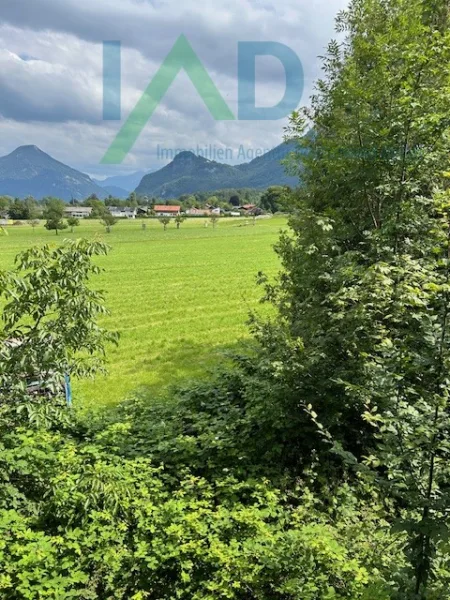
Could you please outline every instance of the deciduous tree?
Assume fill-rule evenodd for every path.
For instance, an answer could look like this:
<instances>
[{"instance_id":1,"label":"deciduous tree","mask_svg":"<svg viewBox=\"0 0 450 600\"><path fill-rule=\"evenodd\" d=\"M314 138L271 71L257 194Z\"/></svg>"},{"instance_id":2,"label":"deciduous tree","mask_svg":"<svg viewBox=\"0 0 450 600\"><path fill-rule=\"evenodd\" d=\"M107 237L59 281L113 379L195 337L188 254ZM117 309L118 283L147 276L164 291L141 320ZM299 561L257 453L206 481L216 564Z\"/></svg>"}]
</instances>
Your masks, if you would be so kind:
<instances>
[{"instance_id":1,"label":"deciduous tree","mask_svg":"<svg viewBox=\"0 0 450 600\"><path fill-rule=\"evenodd\" d=\"M74 217L69 217L67 220L67 222L69 226L71 229L71 233L75 232L74 231L74 227L78 227L80 224L80 222L78 218Z\"/></svg>"},{"instance_id":2,"label":"deciduous tree","mask_svg":"<svg viewBox=\"0 0 450 600\"><path fill-rule=\"evenodd\" d=\"M171 222L172 219L169 217L161 217L160 219L159 217L159 222L163 225L164 229L165 232L167 228L167 227Z\"/></svg>"},{"instance_id":3,"label":"deciduous tree","mask_svg":"<svg viewBox=\"0 0 450 600\"><path fill-rule=\"evenodd\" d=\"M41 405L42 398L36 397L34 403L27 395L27 380L40 380L46 389L53 389L57 399L64 374L68 373L75 377L89 377L104 369L106 343L117 341L117 336L106 331L98 322L99 317L107 313L102 295L92 289L88 284L91 275L99 273L100 269L92 263L93 256L107 253L108 247L101 242L67 241L56 249L48 246L30 248L17 257L15 270L11 271L0 271L0 295L3 307L0 329L0 406L18 406L22 403L31 411Z\"/></svg>"},{"instance_id":4,"label":"deciduous tree","mask_svg":"<svg viewBox=\"0 0 450 600\"><path fill-rule=\"evenodd\" d=\"M117 219L113 216L112 216L110 212L107 212L103 214L103 216L101 222L105 227L107 233L111 233L111 228L117 223Z\"/></svg>"},{"instance_id":5,"label":"deciduous tree","mask_svg":"<svg viewBox=\"0 0 450 600\"><path fill-rule=\"evenodd\" d=\"M46 222L45 226L47 230L54 230L57 236L59 231L67 228L67 223L63 220L65 206L64 202L54 198L50 198L47 202L45 206L43 215Z\"/></svg>"}]
</instances>

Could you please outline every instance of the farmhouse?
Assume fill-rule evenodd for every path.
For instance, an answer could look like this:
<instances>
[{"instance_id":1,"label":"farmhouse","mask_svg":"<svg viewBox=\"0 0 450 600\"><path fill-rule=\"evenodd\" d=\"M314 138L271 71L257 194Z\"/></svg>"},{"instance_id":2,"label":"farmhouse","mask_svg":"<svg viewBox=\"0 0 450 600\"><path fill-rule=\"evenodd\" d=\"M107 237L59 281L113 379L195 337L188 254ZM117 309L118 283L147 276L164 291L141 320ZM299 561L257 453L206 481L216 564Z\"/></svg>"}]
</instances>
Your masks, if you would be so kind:
<instances>
[{"instance_id":1,"label":"farmhouse","mask_svg":"<svg viewBox=\"0 0 450 600\"><path fill-rule=\"evenodd\" d=\"M153 209L156 216L161 217L171 217L178 216L181 211L181 206L161 205L155 205Z\"/></svg>"},{"instance_id":2,"label":"farmhouse","mask_svg":"<svg viewBox=\"0 0 450 600\"><path fill-rule=\"evenodd\" d=\"M89 207L69 206L64 209L65 216L67 217L82 218L86 218L90 217L93 209Z\"/></svg>"},{"instance_id":3,"label":"farmhouse","mask_svg":"<svg viewBox=\"0 0 450 600\"><path fill-rule=\"evenodd\" d=\"M192 208L185 210L185 214L188 216L199 216L197 217L206 216L210 216L211 213L210 210L204 209Z\"/></svg>"},{"instance_id":4,"label":"farmhouse","mask_svg":"<svg viewBox=\"0 0 450 600\"><path fill-rule=\"evenodd\" d=\"M263 210L259 207L254 204L248 204L240 207L241 213L244 216L253 216L253 217L262 215L263 214Z\"/></svg>"},{"instance_id":5,"label":"farmhouse","mask_svg":"<svg viewBox=\"0 0 450 600\"><path fill-rule=\"evenodd\" d=\"M135 219L137 214L137 209L128 207L118 207L110 206L108 209L111 215L115 218L120 218Z\"/></svg>"}]
</instances>

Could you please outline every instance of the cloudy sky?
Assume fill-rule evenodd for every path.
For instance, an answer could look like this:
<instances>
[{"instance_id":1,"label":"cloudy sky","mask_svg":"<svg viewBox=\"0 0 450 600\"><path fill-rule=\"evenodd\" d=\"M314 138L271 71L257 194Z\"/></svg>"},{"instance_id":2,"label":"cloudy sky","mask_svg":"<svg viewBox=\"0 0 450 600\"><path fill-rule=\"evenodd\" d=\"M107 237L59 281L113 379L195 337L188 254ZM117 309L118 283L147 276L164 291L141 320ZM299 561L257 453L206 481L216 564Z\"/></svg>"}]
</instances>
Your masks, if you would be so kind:
<instances>
[{"instance_id":1,"label":"cloudy sky","mask_svg":"<svg viewBox=\"0 0 450 600\"><path fill-rule=\"evenodd\" d=\"M0 0L0 155L7 154L20 145L33 144L60 160L94 176L104 176L163 167L165 149L229 149L230 162L242 162L242 151L250 158L259 149L268 149L281 143L286 120L266 121L215 121L185 73L180 73L123 163L117 166L102 166L101 159L179 36L185 35L233 112L237 114L237 50L239 41L274 41L287 45L295 51L304 66L305 88L302 103L307 103L314 81L320 74L320 56L334 33L334 16L347 5L347 0L147 0ZM103 121L103 42L107 40L119 40L122 45L122 121ZM256 102L258 106L275 106L284 95L285 79L283 66L273 57L259 57L256 64Z\"/></svg>"}]
</instances>

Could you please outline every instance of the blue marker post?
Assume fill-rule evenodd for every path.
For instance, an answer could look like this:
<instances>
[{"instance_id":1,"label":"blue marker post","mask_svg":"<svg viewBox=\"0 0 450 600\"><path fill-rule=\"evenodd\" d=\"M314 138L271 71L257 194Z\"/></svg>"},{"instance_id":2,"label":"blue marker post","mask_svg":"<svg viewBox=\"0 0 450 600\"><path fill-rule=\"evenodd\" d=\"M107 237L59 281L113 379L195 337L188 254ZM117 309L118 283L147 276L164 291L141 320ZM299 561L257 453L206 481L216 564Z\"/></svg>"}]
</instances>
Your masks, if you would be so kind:
<instances>
[{"instance_id":1,"label":"blue marker post","mask_svg":"<svg viewBox=\"0 0 450 600\"><path fill-rule=\"evenodd\" d=\"M70 376L67 373L65 376L65 392L67 405L70 407L72 406L72 392Z\"/></svg>"}]
</instances>

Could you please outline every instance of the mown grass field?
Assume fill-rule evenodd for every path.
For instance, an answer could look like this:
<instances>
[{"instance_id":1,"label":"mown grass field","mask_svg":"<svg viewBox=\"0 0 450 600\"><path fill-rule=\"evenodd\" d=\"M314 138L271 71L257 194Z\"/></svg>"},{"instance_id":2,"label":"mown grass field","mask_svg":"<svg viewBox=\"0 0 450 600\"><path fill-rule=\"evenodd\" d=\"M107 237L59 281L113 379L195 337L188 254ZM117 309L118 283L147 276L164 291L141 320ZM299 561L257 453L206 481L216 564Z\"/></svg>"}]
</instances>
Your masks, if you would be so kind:
<instances>
[{"instance_id":1,"label":"mown grass field","mask_svg":"<svg viewBox=\"0 0 450 600\"><path fill-rule=\"evenodd\" d=\"M191 377L203 376L210 367L222 360L222 351L249 336L246 324L249 311L257 307L262 292L255 283L257 272L261 270L272 276L277 272L279 265L273 246L286 222L283 218L259 219L255 226L243 219L222 219L215 230L202 219L187 220L178 231L173 224L165 232L158 220L146 220L147 230L142 230L142 221L119 221L108 236L98 221L84 221L73 234L67 229L57 236L40 225L34 232L29 225L7 227L9 236L0 236L0 268L10 268L17 253L33 244L58 243L65 238L92 237L99 236L111 245L111 253L98 261L106 271L93 280L94 287L105 291L107 305L111 312L104 325L121 333L120 345L109 350L108 376L91 381L74 381L75 402L80 406L91 407L117 403L142 386L147 386L157 394L169 385Z\"/></svg>"}]
</instances>

